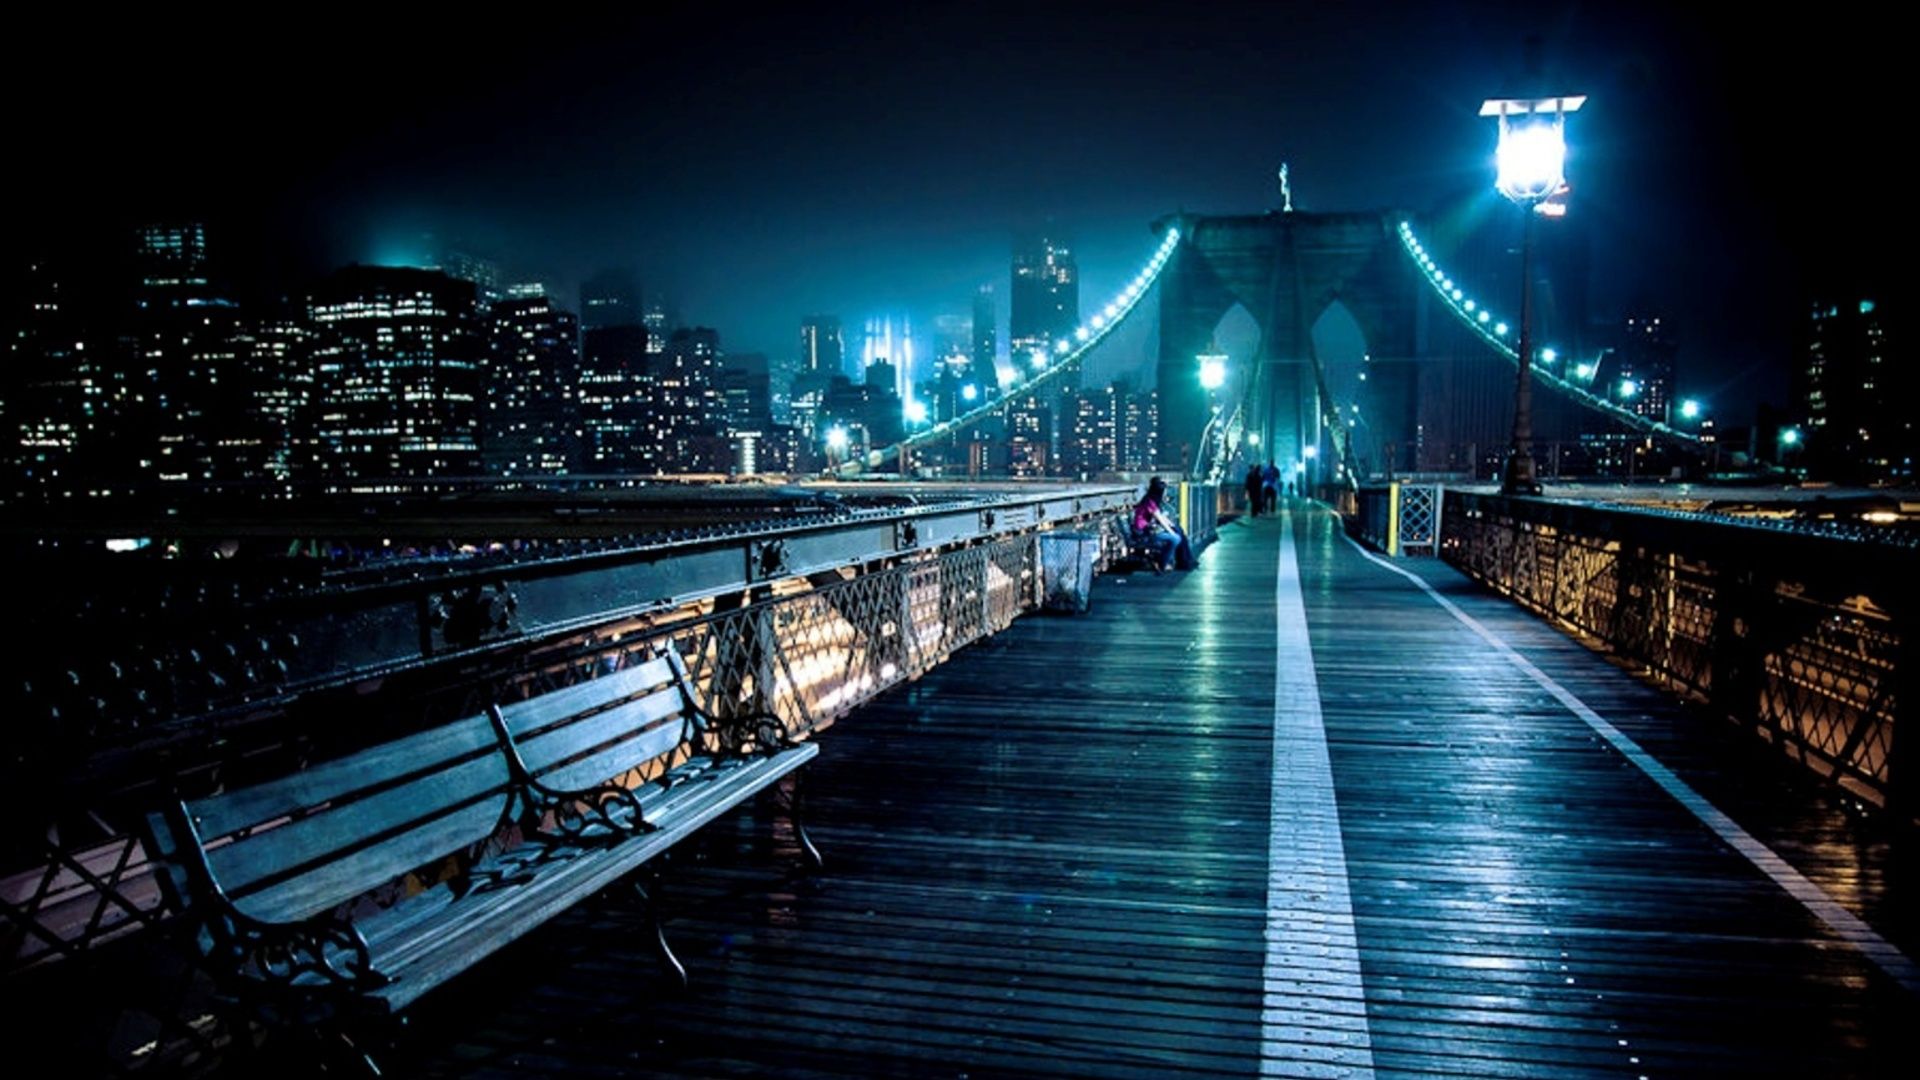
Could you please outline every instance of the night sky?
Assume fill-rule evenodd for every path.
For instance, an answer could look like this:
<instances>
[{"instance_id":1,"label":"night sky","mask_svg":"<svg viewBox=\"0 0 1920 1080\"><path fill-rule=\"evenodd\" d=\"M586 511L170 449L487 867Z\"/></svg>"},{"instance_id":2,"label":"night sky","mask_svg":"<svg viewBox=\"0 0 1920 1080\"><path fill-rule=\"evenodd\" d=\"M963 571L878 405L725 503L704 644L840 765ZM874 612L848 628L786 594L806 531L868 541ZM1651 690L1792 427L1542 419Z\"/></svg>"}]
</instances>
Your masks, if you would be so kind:
<instances>
[{"instance_id":1,"label":"night sky","mask_svg":"<svg viewBox=\"0 0 1920 1080\"><path fill-rule=\"evenodd\" d=\"M1684 391L1716 395L1731 413L1756 396L1782 398L1793 329L1807 289L1848 278L1884 292L1892 247L1883 223L1858 227L1907 201L1890 178L1905 101L1892 90L1897 35L1863 9L1832 3L1739 21L1616 4L1534 5L1055 5L896 5L756 15L747 6L652 4L646 14L588 15L536 6L453 9L441 16L313 8L301 21L214 18L177 13L35 15L9 33L5 70L13 126L10 177L29 210L20 240L35 252L105 250L118 228L142 219L193 216L209 222L229 273L259 292L288 288L335 263L415 258L424 232L502 260L516 277L548 281L572 307L579 279L601 265L628 265L687 322L718 326L729 350L793 351L803 312L837 312L852 325L879 311L963 312L976 285L1004 282L1012 237L1045 224L1075 246L1089 302L1121 284L1152 247L1147 224L1166 211L1245 212L1277 206L1276 165L1288 159L1300 209L1441 208L1488 196L1493 129L1475 110L1520 69L1523 37L1537 32L1567 88L1591 95L1572 127L1574 208L1592 227L1595 315L1645 301L1680 324ZM1145 362L1151 333L1143 326L1110 347L1109 372Z\"/></svg>"}]
</instances>

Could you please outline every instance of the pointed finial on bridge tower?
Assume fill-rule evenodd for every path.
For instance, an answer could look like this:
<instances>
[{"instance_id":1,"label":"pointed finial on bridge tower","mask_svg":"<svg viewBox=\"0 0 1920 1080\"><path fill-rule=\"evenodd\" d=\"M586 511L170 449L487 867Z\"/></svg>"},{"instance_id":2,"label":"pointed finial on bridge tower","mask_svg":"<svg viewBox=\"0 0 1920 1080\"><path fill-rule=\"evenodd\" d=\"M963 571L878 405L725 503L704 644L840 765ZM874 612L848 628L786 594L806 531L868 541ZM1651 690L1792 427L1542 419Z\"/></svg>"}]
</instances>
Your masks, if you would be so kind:
<instances>
[{"instance_id":1,"label":"pointed finial on bridge tower","mask_svg":"<svg viewBox=\"0 0 1920 1080\"><path fill-rule=\"evenodd\" d=\"M1283 212L1288 213L1294 212L1291 195L1289 165L1283 161L1278 171L1278 179L1283 197Z\"/></svg>"}]
</instances>

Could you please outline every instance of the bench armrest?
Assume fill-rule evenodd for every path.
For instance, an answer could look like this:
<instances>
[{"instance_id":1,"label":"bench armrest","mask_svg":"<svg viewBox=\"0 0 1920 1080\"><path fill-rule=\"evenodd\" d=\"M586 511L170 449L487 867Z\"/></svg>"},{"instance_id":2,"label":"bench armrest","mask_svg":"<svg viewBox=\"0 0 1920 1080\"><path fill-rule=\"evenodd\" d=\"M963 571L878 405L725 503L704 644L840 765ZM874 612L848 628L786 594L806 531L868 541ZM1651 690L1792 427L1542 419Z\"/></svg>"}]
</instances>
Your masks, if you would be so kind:
<instances>
[{"instance_id":1,"label":"bench armrest","mask_svg":"<svg viewBox=\"0 0 1920 1080\"><path fill-rule=\"evenodd\" d=\"M365 994L388 984L392 979L376 969L366 939L355 925L327 914L291 923L266 922L247 916L223 896L201 899L197 906L199 921L206 933L205 957L223 971L285 991L325 989Z\"/></svg>"},{"instance_id":2,"label":"bench armrest","mask_svg":"<svg viewBox=\"0 0 1920 1080\"><path fill-rule=\"evenodd\" d=\"M204 845L187 806L177 799L149 818L151 850L167 867L170 898L197 927L196 942L210 966L223 976L235 976L287 990L324 987L365 993L391 981L375 968L367 943L358 928L327 913L295 922L275 923L257 919L242 912L224 892L206 860Z\"/></svg>"},{"instance_id":3,"label":"bench armrest","mask_svg":"<svg viewBox=\"0 0 1920 1080\"><path fill-rule=\"evenodd\" d=\"M526 772L515 752L513 763L518 790L518 798L524 813L543 819L551 818L553 832L532 829L527 835L534 840L562 840L571 844L613 844L632 836L656 831L657 827L645 819L637 790L611 781L591 788L576 790L562 790L547 786Z\"/></svg>"},{"instance_id":4,"label":"bench armrest","mask_svg":"<svg viewBox=\"0 0 1920 1080\"><path fill-rule=\"evenodd\" d=\"M533 839L577 844L613 844L632 836L654 831L657 827L646 821L637 791L611 780L593 787L573 790L556 788L540 781L528 767L498 703L489 707L489 714L507 762L519 815L552 821L553 831L532 828L527 835Z\"/></svg>"}]
</instances>

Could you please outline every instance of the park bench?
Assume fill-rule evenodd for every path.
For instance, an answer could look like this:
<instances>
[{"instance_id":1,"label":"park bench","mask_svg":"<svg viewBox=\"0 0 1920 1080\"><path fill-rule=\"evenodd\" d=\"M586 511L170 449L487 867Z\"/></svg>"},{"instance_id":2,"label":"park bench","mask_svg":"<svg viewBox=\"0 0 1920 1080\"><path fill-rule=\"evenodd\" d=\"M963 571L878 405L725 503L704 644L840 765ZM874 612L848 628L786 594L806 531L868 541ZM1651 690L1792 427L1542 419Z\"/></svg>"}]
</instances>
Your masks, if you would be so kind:
<instances>
[{"instance_id":1,"label":"park bench","mask_svg":"<svg viewBox=\"0 0 1920 1080\"><path fill-rule=\"evenodd\" d=\"M681 657L671 649L622 670L390 742L259 785L191 801L174 800L147 820L154 852L164 863L163 885L196 923L196 944L205 963L232 993L253 1000L270 1020L302 1024L351 1004L359 1014L396 1014L424 994L578 902L631 876L702 826L793 772L817 754L817 744L790 742L774 716L717 719L699 704ZM366 895L452 858L451 875L382 908L366 902ZM807 857L819 860L799 818L795 792L795 834ZM659 933L660 956L682 980L686 974Z\"/></svg>"}]
</instances>

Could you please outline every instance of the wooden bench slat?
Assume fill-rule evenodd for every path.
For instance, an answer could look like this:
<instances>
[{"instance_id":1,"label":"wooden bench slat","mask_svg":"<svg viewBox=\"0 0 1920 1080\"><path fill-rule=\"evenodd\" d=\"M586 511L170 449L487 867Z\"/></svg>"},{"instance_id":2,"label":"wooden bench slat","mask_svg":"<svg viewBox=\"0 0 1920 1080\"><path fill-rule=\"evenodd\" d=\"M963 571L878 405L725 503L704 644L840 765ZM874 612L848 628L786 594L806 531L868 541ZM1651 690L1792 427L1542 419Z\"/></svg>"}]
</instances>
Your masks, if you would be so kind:
<instances>
[{"instance_id":1,"label":"wooden bench slat","mask_svg":"<svg viewBox=\"0 0 1920 1080\"><path fill-rule=\"evenodd\" d=\"M490 836L499 823L506 804L504 797L482 801L391 841L362 849L308 873L282 882L234 902L247 915L267 921L285 922L311 917Z\"/></svg>"},{"instance_id":2,"label":"wooden bench slat","mask_svg":"<svg viewBox=\"0 0 1920 1080\"><path fill-rule=\"evenodd\" d=\"M486 715L480 715L381 745L344 758L314 765L283 778L194 802L190 808L203 840L210 841L259 824L328 803L384 782L498 748L498 736Z\"/></svg>"},{"instance_id":3,"label":"wooden bench slat","mask_svg":"<svg viewBox=\"0 0 1920 1080\"><path fill-rule=\"evenodd\" d=\"M682 698L677 690L667 689L519 744L524 764L543 784L565 791L595 786L667 753L686 741L692 730L683 713Z\"/></svg>"},{"instance_id":4,"label":"wooden bench slat","mask_svg":"<svg viewBox=\"0 0 1920 1080\"><path fill-rule=\"evenodd\" d=\"M669 659L664 656L636 666L549 692L527 700L501 705L500 711L509 730L518 741L545 727L623 698L631 697L675 683L674 673Z\"/></svg>"},{"instance_id":5,"label":"wooden bench slat","mask_svg":"<svg viewBox=\"0 0 1920 1080\"><path fill-rule=\"evenodd\" d=\"M241 908L262 918L302 918L484 838L500 823L507 805L509 772L505 758L496 755L467 762L208 851L207 858L215 879ZM354 848L388 832L394 833L358 850ZM268 881L291 872L285 881Z\"/></svg>"}]
</instances>

